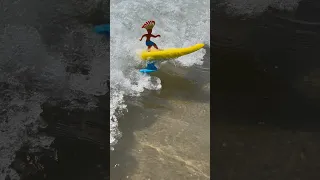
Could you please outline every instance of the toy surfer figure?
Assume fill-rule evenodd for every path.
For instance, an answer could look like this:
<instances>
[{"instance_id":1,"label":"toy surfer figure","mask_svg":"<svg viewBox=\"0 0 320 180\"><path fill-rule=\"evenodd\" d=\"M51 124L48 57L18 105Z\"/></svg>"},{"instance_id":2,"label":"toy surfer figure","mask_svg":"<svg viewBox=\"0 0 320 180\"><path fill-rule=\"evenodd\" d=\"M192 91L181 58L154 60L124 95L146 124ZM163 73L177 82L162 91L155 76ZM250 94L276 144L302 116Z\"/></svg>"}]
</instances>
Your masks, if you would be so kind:
<instances>
[{"instance_id":1,"label":"toy surfer figure","mask_svg":"<svg viewBox=\"0 0 320 180\"><path fill-rule=\"evenodd\" d=\"M152 36L153 38L160 37L162 36L158 35L154 35L152 34L152 30L155 25L155 21L148 21L141 27L146 29L148 33L143 35L140 39L140 42L145 36L146 38L146 45L148 48L148 50L149 52L152 46L157 49L159 50L158 46L153 42L150 40Z\"/></svg>"}]
</instances>

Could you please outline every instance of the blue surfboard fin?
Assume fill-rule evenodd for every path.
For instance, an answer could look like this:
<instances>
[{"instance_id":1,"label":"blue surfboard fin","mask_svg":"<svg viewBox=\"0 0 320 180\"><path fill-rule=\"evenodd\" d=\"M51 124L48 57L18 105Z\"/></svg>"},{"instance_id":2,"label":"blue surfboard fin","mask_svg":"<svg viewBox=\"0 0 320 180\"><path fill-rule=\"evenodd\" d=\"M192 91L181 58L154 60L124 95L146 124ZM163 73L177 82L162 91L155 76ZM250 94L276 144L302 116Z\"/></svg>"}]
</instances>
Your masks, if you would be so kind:
<instances>
[{"instance_id":1,"label":"blue surfboard fin","mask_svg":"<svg viewBox=\"0 0 320 180\"><path fill-rule=\"evenodd\" d=\"M156 66L155 67L155 62L148 62L147 65L146 69L153 70L158 70Z\"/></svg>"},{"instance_id":2,"label":"blue surfboard fin","mask_svg":"<svg viewBox=\"0 0 320 180\"><path fill-rule=\"evenodd\" d=\"M156 70L144 69L140 69L139 71L143 73L147 73L148 74L149 73L156 72Z\"/></svg>"},{"instance_id":3,"label":"blue surfboard fin","mask_svg":"<svg viewBox=\"0 0 320 180\"><path fill-rule=\"evenodd\" d=\"M159 69L155 66L155 62L148 62L146 68L138 70L143 73L148 73L155 72Z\"/></svg>"}]
</instances>

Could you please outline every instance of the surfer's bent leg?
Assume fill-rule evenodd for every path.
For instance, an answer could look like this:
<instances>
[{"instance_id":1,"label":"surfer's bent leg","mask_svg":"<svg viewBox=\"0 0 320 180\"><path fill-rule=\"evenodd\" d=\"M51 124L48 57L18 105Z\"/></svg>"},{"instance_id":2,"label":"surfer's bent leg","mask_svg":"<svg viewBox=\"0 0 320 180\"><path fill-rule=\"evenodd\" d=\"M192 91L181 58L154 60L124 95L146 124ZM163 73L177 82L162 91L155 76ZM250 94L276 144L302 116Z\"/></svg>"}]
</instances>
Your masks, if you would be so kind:
<instances>
[{"instance_id":1,"label":"surfer's bent leg","mask_svg":"<svg viewBox=\"0 0 320 180\"><path fill-rule=\"evenodd\" d=\"M150 41L146 41L146 45L148 46L148 52L152 46L157 49L160 49L158 47L154 42Z\"/></svg>"},{"instance_id":2,"label":"surfer's bent leg","mask_svg":"<svg viewBox=\"0 0 320 180\"><path fill-rule=\"evenodd\" d=\"M150 41L151 44L149 45L151 45L155 48L158 49L158 47L154 42Z\"/></svg>"},{"instance_id":3,"label":"surfer's bent leg","mask_svg":"<svg viewBox=\"0 0 320 180\"><path fill-rule=\"evenodd\" d=\"M154 43L153 42L153 46L157 49L158 49L157 45Z\"/></svg>"}]
</instances>

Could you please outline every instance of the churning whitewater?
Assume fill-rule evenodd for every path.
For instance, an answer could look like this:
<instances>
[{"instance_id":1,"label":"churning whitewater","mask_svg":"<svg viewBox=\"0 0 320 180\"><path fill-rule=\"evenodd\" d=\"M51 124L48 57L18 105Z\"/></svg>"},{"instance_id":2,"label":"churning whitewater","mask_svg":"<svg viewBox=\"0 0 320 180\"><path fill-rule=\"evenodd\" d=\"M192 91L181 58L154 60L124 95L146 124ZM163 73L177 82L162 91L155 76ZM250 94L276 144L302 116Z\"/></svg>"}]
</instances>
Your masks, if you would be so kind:
<instances>
[{"instance_id":1,"label":"churning whitewater","mask_svg":"<svg viewBox=\"0 0 320 180\"><path fill-rule=\"evenodd\" d=\"M125 0L123 1L111 0L110 13L110 24L111 30L110 34L111 38L110 45L110 85L111 89L110 114L110 144L114 145L121 134L117 127L118 124L117 119L126 108L126 103L123 97L130 96L139 96L145 89L152 90L157 90L161 89L161 80L155 77L147 76L140 73L137 67L142 64L136 53L146 48L144 41L139 41L139 39L146 31L140 27L148 20L154 20L156 24L153 31L154 34L160 34L161 38L154 39L154 41L160 48L181 47L185 47L199 43L204 43L209 46L210 40L210 0L200 0L196 1L182 0L173 1L167 0L157 0L153 1L139 0L135 1ZM189 55L181 57L177 59L178 64L182 66L191 66L196 64L201 65L205 52L205 48Z\"/></svg>"}]
</instances>

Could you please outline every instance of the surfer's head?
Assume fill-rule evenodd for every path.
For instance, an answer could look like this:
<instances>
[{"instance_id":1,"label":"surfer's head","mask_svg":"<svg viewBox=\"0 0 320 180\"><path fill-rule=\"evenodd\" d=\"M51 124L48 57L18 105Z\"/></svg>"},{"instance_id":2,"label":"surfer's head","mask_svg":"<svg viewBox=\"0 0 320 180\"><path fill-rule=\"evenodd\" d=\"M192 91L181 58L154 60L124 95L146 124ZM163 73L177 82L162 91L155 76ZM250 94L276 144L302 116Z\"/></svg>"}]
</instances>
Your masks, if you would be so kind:
<instances>
[{"instance_id":1,"label":"surfer's head","mask_svg":"<svg viewBox=\"0 0 320 180\"><path fill-rule=\"evenodd\" d=\"M145 28L149 34L150 33L151 33L153 28L155 25L155 21L148 21L144 23L142 27L143 28Z\"/></svg>"}]
</instances>

